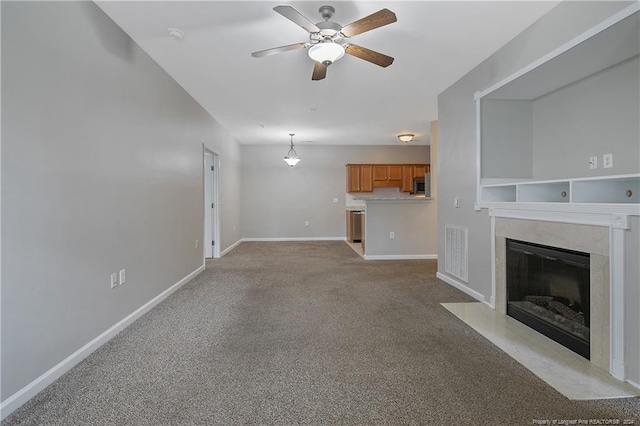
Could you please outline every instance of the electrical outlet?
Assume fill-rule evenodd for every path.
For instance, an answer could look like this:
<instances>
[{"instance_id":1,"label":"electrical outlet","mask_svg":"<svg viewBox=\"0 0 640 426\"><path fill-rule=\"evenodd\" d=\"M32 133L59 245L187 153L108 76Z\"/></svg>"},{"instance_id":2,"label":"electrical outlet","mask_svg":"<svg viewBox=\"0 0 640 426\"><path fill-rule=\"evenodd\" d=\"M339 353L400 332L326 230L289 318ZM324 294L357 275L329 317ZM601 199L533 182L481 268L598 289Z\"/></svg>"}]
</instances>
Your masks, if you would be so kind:
<instances>
[{"instance_id":1,"label":"electrical outlet","mask_svg":"<svg viewBox=\"0 0 640 426\"><path fill-rule=\"evenodd\" d=\"M390 239L394 239L395 238L395 234L393 231L389 233L389 237Z\"/></svg>"},{"instance_id":2,"label":"electrical outlet","mask_svg":"<svg viewBox=\"0 0 640 426\"><path fill-rule=\"evenodd\" d=\"M455 197L454 198L454 208L459 208L460 206L460 198L461 197L457 196Z\"/></svg>"},{"instance_id":3,"label":"electrical outlet","mask_svg":"<svg viewBox=\"0 0 640 426\"><path fill-rule=\"evenodd\" d=\"M112 289L118 286L118 274L116 273L112 273L110 279L110 284Z\"/></svg>"},{"instance_id":4,"label":"electrical outlet","mask_svg":"<svg viewBox=\"0 0 640 426\"><path fill-rule=\"evenodd\" d=\"M119 271L119 285L124 285L122 284L126 283L126 271L127 270L123 269Z\"/></svg>"},{"instance_id":5,"label":"electrical outlet","mask_svg":"<svg viewBox=\"0 0 640 426\"><path fill-rule=\"evenodd\" d=\"M612 154L606 154L604 155L603 156L603 168L612 168L613 166L613 158Z\"/></svg>"},{"instance_id":6,"label":"electrical outlet","mask_svg":"<svg viewBox=\"0 0 640 426\"><path fill-rule=\"evenodd\" d=\"M333 203L338 203L338 198L336 197L333 198Z\"/></svg>"},{"instance_id":7,"label":"electrical outlet","mask_svg":"<svg viewBox=\"0 0 640 426\"><path fill-rule=\"evenodd\" d=\"M308 227L309 225L309 221L305 221L304 224L305 227Z\"/></svg>"},{"instance_id":8,"label":"electrical outlet","mask_svg":"<svg viewBox=\"0 0 640 426\"><path fill-rule=\"evenodd\" d=\"M589 165L590 169L597 169L597 162L598 158L597 156L593 156L589 158Z\"/></svg>"}]
</instances>

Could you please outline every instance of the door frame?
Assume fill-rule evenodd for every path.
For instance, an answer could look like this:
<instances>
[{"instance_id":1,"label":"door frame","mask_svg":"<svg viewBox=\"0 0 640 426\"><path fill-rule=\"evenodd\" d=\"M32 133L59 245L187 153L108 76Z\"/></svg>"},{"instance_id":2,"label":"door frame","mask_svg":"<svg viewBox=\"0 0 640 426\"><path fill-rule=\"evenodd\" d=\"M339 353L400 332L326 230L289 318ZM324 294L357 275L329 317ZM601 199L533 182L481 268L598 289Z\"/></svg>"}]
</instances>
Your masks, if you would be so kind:
<instances>
[{"instance_id":1,"label":"door frame","mask_svg":"<svg viewBox=\"0 0 640 426\"><path fill-rule=\"evenodd\" d=\"M220 158L218 154L203 144L202 160L203 168L203 190L202 195L203 205L203 257L206 258L207 251L205 244L210 244L210 241L215 241L212 252L212 258L220 258L220 205L221 207L219 186L220 178ZM215 205L212 211L208 205L205 191L210 187L206 182L209 178L213 180L213 185L211 185L212 195L212 201ZM207 163L206 158L207 155L212 156L212 161L214 170L212 171L206 167ZM210 219L213 223L211 231L207 236L207 223ZM211 210L213 214L212 219L210 215Z\"/></svg>"}]
</instances>

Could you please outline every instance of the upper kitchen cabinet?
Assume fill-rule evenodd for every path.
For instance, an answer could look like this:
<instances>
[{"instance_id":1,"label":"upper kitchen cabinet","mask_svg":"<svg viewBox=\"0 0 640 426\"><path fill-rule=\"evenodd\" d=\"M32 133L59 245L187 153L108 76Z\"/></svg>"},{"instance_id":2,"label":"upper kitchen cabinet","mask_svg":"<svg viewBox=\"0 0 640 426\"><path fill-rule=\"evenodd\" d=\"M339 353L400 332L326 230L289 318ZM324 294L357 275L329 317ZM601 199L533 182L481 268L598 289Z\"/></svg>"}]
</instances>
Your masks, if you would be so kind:
<instances>
[{"instance_id":1,"label":"upper kitchen cabinet","mask_svg":"<svg viewBox=\"0 0 640 426\"><path fill-rule=\"evenodd\" d=\"M425 174L429 172L430 166L427 164L417 164L413 165L403 165L402 176L402 183L401 192L412 192L414 189L414 179L418 177L424 178Z\"/></svg>"},{"instance_id":2,"label":"upper kitchen cabinet","mask_svg":"<svg viewBox=\"0 0 640 426\"><path fill-rule=\"evenodd\" d=\"M404 192L411 192L413 189L413 181L415 177L424 177L431 167L427 164L347 164L347 192L351 193L364 192L373 192L374 188L379 187L398 187Z\"/></svg>"},{"instance_id":3,"label":"upper kitchen cabinet","mask_svg":"<svg viewBox=\"0 0 640 426\"><path fill-rule=\"evenodd\" d=\"M347 164L347 192L351 193L354 192L373 192L372 171L373 166L364 164Z\"/></svg>"},{"instance_id":4,"label":"upper kitchen cabinet","mask_svg":"<svg viewBox=\"0 0 640 426\"><path fill-rule=\"evenodd\" d=\"M566 203L570 205L578 203L638 203L637 193L640 187L640 130L638 125L640 82L640 5L636 2L498 83L476 94L478 176L478 201L481 207L491 207L491 203L506 202Z\"/></svg>"},{"instance_id":5,"label":"upper kitchen cabinet","mask_svg":"<svg viewBox=\"0 0 640 426\"><path fill-rule=\"evenodd\" d=\"M403 165L387 164L378 164L373 166L373 187L402 187Z\"/></svg>"}]
</instances>

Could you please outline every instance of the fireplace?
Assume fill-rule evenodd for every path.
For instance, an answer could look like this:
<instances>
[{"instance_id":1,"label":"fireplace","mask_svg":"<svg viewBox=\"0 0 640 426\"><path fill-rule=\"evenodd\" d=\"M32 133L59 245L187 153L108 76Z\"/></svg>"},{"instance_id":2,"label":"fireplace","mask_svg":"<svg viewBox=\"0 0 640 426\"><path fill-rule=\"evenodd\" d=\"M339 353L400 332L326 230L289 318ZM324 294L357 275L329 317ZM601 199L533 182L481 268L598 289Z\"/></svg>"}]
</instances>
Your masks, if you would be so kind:
<instances>
[{"instance_id":1,"label":"fireplace","mask_svg":"<svg viewBox=\"0 0 640 426\"><path fill-rule=\"evenodd\" d=\"M586 358L590 359L590 255L586 253L515 240L506 239L506 282L507 314Z\"/></svg>"}]
</instances>

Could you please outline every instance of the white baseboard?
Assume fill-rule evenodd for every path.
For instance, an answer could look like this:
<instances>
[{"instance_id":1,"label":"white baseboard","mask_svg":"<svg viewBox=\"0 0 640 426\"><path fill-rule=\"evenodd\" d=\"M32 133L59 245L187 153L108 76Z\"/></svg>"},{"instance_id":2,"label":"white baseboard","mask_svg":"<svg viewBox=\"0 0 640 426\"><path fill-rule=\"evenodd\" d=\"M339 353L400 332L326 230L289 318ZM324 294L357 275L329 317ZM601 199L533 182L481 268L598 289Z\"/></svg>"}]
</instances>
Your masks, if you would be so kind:
<instances>
[{"instance_id":1,"label":"white baseboard","mask_svg":"<svg viewBox=\"0 0 640 426\"><path fill-rule=\"evenodd\" d=\"M362 257L366 260L432 260L438 258L437 254L431 254L429 255L365 255Z\"/></svg>"},{"instance_id":2,"label":"white baseboard","mask_svg":"<svg viewBox=\"0 0 640 426\"><path fill-rule=\"evenodd\" d=\"M463 283L457 280L439 272L437 272L436 277L444 281L454 287L469 295L479 301L485 303L485 299L482 294L470 288Z\"/></svg>"},{"instance_id":3,"label":"white baseboard","mask_svg":"<svg viewBox=\"0 0 640 426\"><path fill-rule=\"evenodd\" d=\"M632 386L638 389L640 389L640 384L637 383L633 381L627 379L626 382L628 383Z\"/></svg>"},{"instance_id":4,"label":"white baseboard","mask_svg":"<svg viewBox=\"0 0 640 426\"><path fill-rule=\"evenodd\" d=\"M220 253L220 257L222 257L229 253L230 252L239 245L240 245L243 240L241 239L240 239L224 250Z\"/></svg>"},{"instance_id":5,"label":"white baseboard","mask_svg":"<svg viewBox=\"0 0 640 426\"><path fill-rule=\"evenodd\" d=\"M158 295L129 315L105 331L47 371L20 390L0 403L0 420L5 418L52 383L79 363L104 344L177 290L182 286L200 273L206 268L204 264Z\"/></svg>"},{"instance_id":6,"label":"white baseboard","mask_svg":"<svg viewBox=\"0 0 640 426\"><path fill-rule=\"evenodd\" d=\"M292 241L346 241L346 237L286 237L282 238L244 238L240 241L253 242L278 242L283 241L281 242Z\"/></svg>"}]
</instances>

